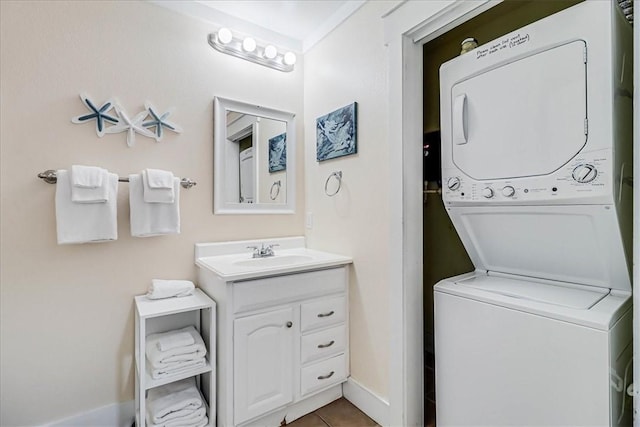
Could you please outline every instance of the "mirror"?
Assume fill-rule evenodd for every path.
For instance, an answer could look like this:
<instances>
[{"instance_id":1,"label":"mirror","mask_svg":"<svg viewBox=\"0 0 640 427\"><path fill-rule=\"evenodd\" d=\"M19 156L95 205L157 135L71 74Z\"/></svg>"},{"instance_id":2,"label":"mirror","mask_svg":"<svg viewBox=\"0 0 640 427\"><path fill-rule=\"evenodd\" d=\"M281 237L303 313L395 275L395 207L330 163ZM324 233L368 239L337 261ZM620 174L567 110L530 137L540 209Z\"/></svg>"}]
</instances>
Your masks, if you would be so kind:
<instances>
[{"instance_id":1,"label":"mirror","mask_svg":"<svg viewBox=\"0 0 640 427\"><path fill-rule=\"evenodd\" d=\"M218 97L214 97L214 214L235 214L294 213L295 205L295 123L294 114Z\"/></svg>"}]
</instances>

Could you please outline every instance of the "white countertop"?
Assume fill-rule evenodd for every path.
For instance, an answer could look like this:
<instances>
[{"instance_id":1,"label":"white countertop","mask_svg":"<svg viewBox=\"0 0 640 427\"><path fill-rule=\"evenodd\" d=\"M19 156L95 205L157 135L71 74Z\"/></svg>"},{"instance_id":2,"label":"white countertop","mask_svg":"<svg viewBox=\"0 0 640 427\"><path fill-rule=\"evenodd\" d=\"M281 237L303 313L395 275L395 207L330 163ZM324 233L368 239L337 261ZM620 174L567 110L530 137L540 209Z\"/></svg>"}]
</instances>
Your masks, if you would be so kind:
<instances>
[{"instance_id":1,"label":"white countertop","mask_svg":"<svg viewBox=\"0 0 640 427\"><path fill-rule=\"evenodd\" d=\"M248 251L224 255L204 256L196 258L196 265L212 272L226 281L234 281L292 273L334 267L353 263L352 257L309 249L303 247L280 249L276 246L274 256L262 258L252 258L252 253Z\"/></svg>"}]
</instances>

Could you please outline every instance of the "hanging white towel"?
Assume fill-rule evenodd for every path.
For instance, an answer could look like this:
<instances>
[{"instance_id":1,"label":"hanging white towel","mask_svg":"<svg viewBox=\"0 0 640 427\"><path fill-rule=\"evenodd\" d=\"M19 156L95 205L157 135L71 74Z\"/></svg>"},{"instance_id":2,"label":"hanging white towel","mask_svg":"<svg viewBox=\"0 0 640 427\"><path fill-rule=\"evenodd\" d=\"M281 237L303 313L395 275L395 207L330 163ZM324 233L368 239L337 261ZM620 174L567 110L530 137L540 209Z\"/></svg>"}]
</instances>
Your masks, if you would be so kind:
<instances>
[{"instance_id":1,"label":"hanging white towel","mask_svg":"<svg viewBox=\"0 0 640 427\"><path fill-rule=\"evenodd\" d=\"M186 379L164 385L159 387L153 388L148 391L146 401L148 418L155 423L161 423L173 419L193 414L193 412L203 406L202 398L196 386L195 378L191 377Z\"/></svg>"},{"instance_id":2,"label":"hanging white towel","mask_svg":"<svg viewBox=\"0 0 640 427\"><path fill-rule=\"evenodd\" d=\"M173 189L173 181L174 177L173 172L156 169L152 169L148 168L145 170L149 187L155 189L160 188L169 189Z\"/></svg>"},{"instance_id":3,"label":"hanging white towel","mask_svg":"<svg viewBox=\"0 0 640 427\"><path fill-rule=\"evenodd\" d=\"M72 185L77 187L88 188L96 188L102 186L104 177L106 170L102 168L93 166L72 165L71 169Z\"/></svg>"},{"instance_id":4,"label":"hanging white towel","mask_svg":"<svg viewBox=\"0 0 640 427\"><path fill-rule=\"evenodd\" d=\"M150 299L161 299L173 297L181 297L191 295L195 287L192 281L184 280L172 280L152 279L152 283L148 291L147 296Z\"/></svg>"},{"instance_id":5,"label":"hanging white towel","mask_svg":"<svg viewBox=\"0 0 640 427\"><path fill-rule=\"evenodd\" d=\"M180 234L180 217L179 206L180 184L179 178L174 177L174 193L175 197L173 203L145 203L143 196L143 182L141 174L134 174L129 176L129 189L130 211L131 233L133 237L146 237L169 234Z\"/></svg>"},{"instance_id":6,"label":"hanging white towel","mask_svg":"<svg viewBox=\"0 0 640 427\"><path fill-rule=\"evenodd\" d=\"M174 183L174 176L172 172L154 169L146 169L142 171L143 183L143 191L144 201L147 203L174 203L175 198Z\"/></svg>"},{"instance_id":7,"label":"hanging white towel","mask_svg":"<svg viewBox=\"0 0 640 427\"><path fill-rule=\"evenodd\" d=\"M105 184L108 190L108 201L101 203L74 203L71 199L71 181L67 170L58 170L55 201L58 244L67 244L109 241L117 239L117 204L118 176L114 174L108 174Z\"/></svg>"},{"instance_id":8,"label":"hanging white towel","mask_svg":"<svg viewBox=\"0 0 640 427\"><path fill-rule=\"evenodd\" d=\"M107 202L109 198L108 185L108 171L102 168L90 166L72 165L70 173L71 183L71 200L76 203L103 203Z\"/></svg>"},{"instance_id":9,"label":"hanging white towel","mask_svg":"<svg viewBox=\"0 0 640 427\"><path fill-rule=\"evenodd\" d=\"M202 338L193 325L177 330L154 334L150 334L146 339L146 347L145 349L146 355L154 368L170 368L179 367L180 362L187 362L197 360L203 358L206 354L206 348ZM162 351L158 349L157 342L164 337L181 332L186 332L190 334L194 340L194 344L170 349L166 351Z\"/></svg>"}]
</instances>

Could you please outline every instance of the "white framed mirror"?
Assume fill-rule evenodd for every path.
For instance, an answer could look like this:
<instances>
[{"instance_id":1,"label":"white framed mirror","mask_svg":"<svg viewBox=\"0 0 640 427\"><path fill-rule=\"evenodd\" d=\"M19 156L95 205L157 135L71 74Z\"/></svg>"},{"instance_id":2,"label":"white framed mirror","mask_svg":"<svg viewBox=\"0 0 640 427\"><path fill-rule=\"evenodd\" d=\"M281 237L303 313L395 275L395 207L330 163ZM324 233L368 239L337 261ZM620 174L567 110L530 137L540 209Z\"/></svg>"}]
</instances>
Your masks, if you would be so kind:
<instances>
[{"instance_id":1,"label":"white framed mirror","mask_svg":"<svg viewBox=\"0 0 640 427\"><path fill-rule=\"evenodd\" d=\"M214 214L292 214L295 210L296 142L294 114L265 107L214 96Z\"/></svg>"}]
</instances>

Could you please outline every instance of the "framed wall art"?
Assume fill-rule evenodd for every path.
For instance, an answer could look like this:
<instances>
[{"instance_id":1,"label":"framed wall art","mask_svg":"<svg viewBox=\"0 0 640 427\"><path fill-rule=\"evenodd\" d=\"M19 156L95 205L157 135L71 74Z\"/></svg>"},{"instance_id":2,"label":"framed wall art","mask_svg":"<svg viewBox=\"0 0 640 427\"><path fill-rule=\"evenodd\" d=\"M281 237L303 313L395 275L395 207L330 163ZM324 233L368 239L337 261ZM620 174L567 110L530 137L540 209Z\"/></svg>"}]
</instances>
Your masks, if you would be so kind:
<instances>
[{"instance_id":1,"label":"framed wall art","mask_svg":"<svg viewBox=\"0 0 640 427\"><path fill-rule=\"evenodd\" d=\"M317 161L322 161L338 157L354 154L357 152L357 103L355 102L347 106L338 109L317 119L316 127L317 143Z\"/></svg>"},{"instance_id":2,"label":"framed wall art","mask_svg":"<svg viewBox=\"0 0 640 427\"><path fill-rule=\"evenodd\" d=\"M268 140L269 144L268 154L269 158L269 173L286 170L286 132L281 134L273 137Z\"/></svg>"}]
</instances>

